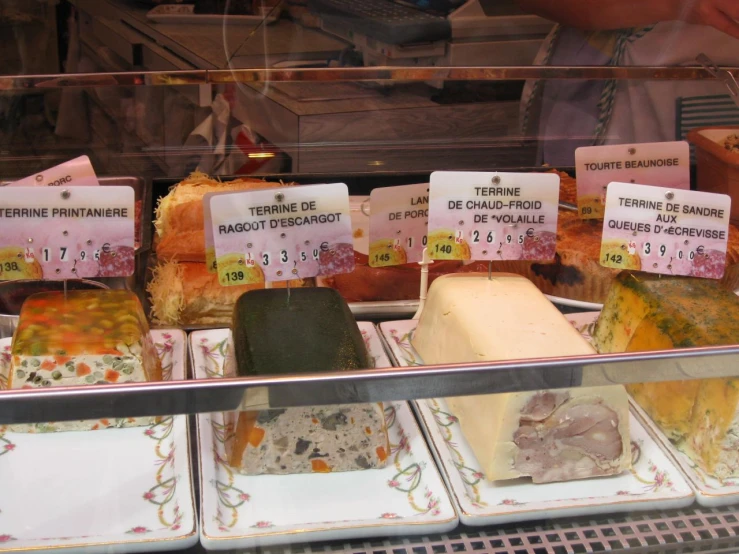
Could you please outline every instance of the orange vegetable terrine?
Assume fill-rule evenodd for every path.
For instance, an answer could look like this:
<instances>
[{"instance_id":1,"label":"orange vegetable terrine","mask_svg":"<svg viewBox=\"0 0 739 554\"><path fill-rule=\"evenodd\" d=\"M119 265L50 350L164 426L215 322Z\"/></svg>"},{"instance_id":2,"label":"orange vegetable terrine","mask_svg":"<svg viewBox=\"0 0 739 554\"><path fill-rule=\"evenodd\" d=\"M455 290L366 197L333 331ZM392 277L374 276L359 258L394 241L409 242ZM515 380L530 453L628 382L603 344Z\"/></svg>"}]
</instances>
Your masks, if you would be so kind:
<instances>
[{"instance_id":1,"label":"orange vegetable terrine","mask_svg":"<svg viewBox=\"0 0 739 554\"><path fill-rule=\"evenodd\" d=\"M48 292L32 295L24 302L11 348L11 366L7 378L8 388L12 389L154 381L162 379L162 370L140 302L133 292L120 290L82 290L68 292L66 296L60 292ZM12 430L33 432L96 429L150 424L153 418L128 418L123 420L113 419L11 426Z\"/></svg>"}]
</instances>

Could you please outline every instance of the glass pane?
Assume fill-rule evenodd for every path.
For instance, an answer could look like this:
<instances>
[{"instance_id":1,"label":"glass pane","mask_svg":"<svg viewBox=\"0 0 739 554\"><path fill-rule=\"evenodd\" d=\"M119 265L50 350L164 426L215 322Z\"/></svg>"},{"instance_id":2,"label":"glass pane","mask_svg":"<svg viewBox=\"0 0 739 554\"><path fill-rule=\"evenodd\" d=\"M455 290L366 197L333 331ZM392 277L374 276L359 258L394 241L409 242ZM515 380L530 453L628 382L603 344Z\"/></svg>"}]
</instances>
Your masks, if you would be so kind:
<instances>
[{"instance_id":1,"label":"glass pane","mask_svg":"<svg viewBox=\"0 0 739 554\"><path fill-rule=\"evenodd\" d=\"M0 183L0 476L0 551L60 549L118 552L241 550L421 553L463 552L736 551L739 316L736 208L708 214L715 198L685 196L685 188L734 197L739 91L730 5L720 23L696 10L664 14L651 4L632 9L614 3L550 5L542 1L484 0L195 0L191 3L119 0L1 1ZM672 207L633 222L635 238L601 249L605 225L582 209L602 205L610 180L664 186ZM58 201L93 202L80 180L133 189L129 210L89 226L76 215L33 215L40 189L7 187L26 177L35 185L60 187ZM459 203L475 178L480 198L446 221L454 230L426 232L439 172L450 172ZM325 234L324 198L307 185L345 182L348 194L330 197L332 217L352 220L345 243ZM559 219L531 223L546 210L533 207L523 215L499 198L534 193ZM721 222L728 244L725 259L705 234ZM589 167L576 161L578 147L616 146L596 154ZM603 256L625 258L632 266L624 272L602 266ZM668 239L646 230L643 222L673 226ZM591 199L578 202L578 183L601 188ZM54 280L71 263L86 279ZM208 215L212 192L234 194ZM280 264L283 280L264 282L269 264ZM64 459L72 471L48 471L50 458ZM668 255L670 274L647 274ZM133 275L122 274L124 254L135 259ZM241 235L232 252L223 250L227 234ZM120 238L117 216L135 231ZM279 230L268 240L253 231L261 227ZM254 191L275 187L262 205ZM507 233L490 223L509 216ZM436 261L422 264L420 244ZM689 147L650 144L688 140ZM481 240L491 249L474 257Z\"/></svg>"}]
</instances>

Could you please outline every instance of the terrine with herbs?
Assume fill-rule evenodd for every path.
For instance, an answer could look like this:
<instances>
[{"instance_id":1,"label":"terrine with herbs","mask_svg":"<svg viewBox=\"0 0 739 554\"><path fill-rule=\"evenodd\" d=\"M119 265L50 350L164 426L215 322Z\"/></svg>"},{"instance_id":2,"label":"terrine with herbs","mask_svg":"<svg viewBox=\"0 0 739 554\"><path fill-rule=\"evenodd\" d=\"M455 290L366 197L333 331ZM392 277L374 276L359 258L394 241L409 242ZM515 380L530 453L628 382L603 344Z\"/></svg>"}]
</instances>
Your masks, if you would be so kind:
<instances>
[{"instance_id":1,"label":"terrine with herbs","mask_svg":"<svg viewBox=\"0 0 739 554\"><path fill-rule=\"evenodd\" d=\"M628 352L739 344L739 297L720 287L717 281L687 277L673 277L634 272L621 272L614 282L595 327L593 337L597 349L602 353ZM721 479L739 477L739 379L712 378L629 384L626 389L670 439L707 473Z\"/></svg>"}]
</instances>

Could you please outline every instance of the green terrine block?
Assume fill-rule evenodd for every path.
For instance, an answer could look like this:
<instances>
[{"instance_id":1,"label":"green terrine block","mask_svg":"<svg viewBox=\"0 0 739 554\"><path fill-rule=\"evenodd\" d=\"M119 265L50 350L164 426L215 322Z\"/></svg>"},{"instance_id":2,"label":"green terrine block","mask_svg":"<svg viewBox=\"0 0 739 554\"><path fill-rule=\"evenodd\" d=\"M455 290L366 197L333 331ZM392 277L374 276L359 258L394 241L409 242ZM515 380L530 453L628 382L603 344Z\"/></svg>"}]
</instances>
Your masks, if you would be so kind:
<instances>
[{"instance_id":1,"label":"green terrine block","mask_svg":"<svg viewBox=\"0 0 739 554\"><path fill-rule=\"evenodd\" d=\"M226 419L230 437L226 445L229 463L237 472L248 475L340 472L381 468L387 466L390 450L383 403L371 403L277 409L249 409L229 414ZM344 299L333 288L295 289L289 297L284 289L251 290L240 297L235 307L233 323L233 344L225 375L249 376L315 372L370 368L371 362L360 331Z\"/></svg>"},{"instance_id":2,"label":"green terrine block","mask_svg":"<svg viewBox=\"0 0 739 554\"><path fill-rule=\"evenodd\" d=\"M283 289L266 289L249 291L239 298L234 309L233 322L233 343L236 360L236 371L239 376L255 376L323 372L352 369L365 369L372 366L361 333L347 304L336 290L328 288L302 288L293 290L289 294Z\"/></svg>"}]
</instances>

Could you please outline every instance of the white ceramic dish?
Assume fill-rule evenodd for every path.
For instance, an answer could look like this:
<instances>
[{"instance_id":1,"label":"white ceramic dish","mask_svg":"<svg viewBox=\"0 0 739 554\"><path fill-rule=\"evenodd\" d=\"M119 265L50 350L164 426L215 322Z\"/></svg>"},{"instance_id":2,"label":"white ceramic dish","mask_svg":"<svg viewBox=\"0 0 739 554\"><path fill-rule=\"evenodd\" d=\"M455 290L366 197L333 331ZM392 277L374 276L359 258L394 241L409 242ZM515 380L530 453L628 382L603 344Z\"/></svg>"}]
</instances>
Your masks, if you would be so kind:
<instances>
[{"instance_id":1,"label":"white ceramic dish","mask_svg":"<svg viewBox=\"0 0 739 554\"><path fill-rule=\"evenodd\" d=\"M549 295L545 295L551 302L557 305L591 311L601 311L603 304L582 301Z\"/></svg>"},{"instance_id":2,"label":"white ceramic dish","mask_svg":"<svg viewBox=\"0 0 739 554\"><path fill-rule=\"evenodd\" d=\"M490 525L538 519L657 509L676 509L692 504L694 497L692 490L667 455L632 414L630 422L633 470L614 477L535 485L527 478L495 483L485 480L480 466L443 399L417 400L415 406L425 434L431 446L463 523L467 525ZM400 366L419 365L422 361L410 343L410 334L416 325L417 321L397 321L380 324L380 329Z\"/></svg>"},{"instance_id":3,"label":"white ceramic dish","mask_svg":"<svg viewBox=\"0 0 739 554\"><path fill-rule=\"evenodd\" d=\"M591 336L596 322L601 311L589 311L585 312L565 314L564 316L578 331L585 339L592 344L593 340Z\"/></svg>"},{"instance_id":4,"label":"white ceramic dish","mask_svg":"<svg viewBox=\"0 0 739 554\"><path fill-rule=\"evenodd\" d=\"M247 27L255 27L265 22L269 24L277 21L279 14L270 13L266 18L261 15L248 15L198 14L194 13L194 4L164 4L155 7L146 14L146 18L157 23L211 25L237 24Z\"/></svg>"},{"instance_id":5,"label":"white ceramic dish","mask_svg":"<svg viewBox=\"0 0 739 554\"><path fill-rule=\"evenodd\" d=\"M151 427L111 429L97 431L36 434L0 432L0 552L32 551L37 552L129 553L186 549L197 543L198 535L193 491L187 416L176 416ZM181 330L153 330L152 335L162 360L165 379L182 380L186 379L186 335ZM0 344L0 365L9 363L10 339L1 339Z\"/></svg>"},{"instance_id":6,"label":"white ceramic dish","mask_svg":"<svg viewBox=\"0 0 739 554\"><path fill-rule=\"evenodd\" d=\"M634 412L653 437L667 450L682 472L695 493L698 504L711 508L736 504L739 500L739 479L733 479L721 481L706 474L670 441L659 428L639 406L632 400L631 405Z\"/></svg>"},{"instance_id":7,"label":"white ceramic dish","mask_svg":"<svg viewBox=\"0 0 739 554\"><path fill-rule=\"evenodd\" d=\"M602 304L569 299L550 295L545 295L549 300L555 304L563 306L596 312L598 312L604 308ZM734 290L735 294L739 295L739 290ZM568 316L574 314L568 314Z\"/></svg>"},{"instance_id":8,"label":"white ceramic dish","mask_svg":"<svg viewBox=\"0 0 739 554\"><path fill-rule=\"evenodd\" d=\"M198 432L201 484L201 542L206 549L237 549L297 542L447 532L456 527L459 520L426 444L407 403L394 401L386 410L393 463L381 470L324 474L243 476L234 472L224 463L223 431L223 413L198 415ZM228 329L195 332L190 335L190 349L196 378L222 376L223 357L230 337ZM373 324L359 323L368 348L377 368L391 366Z\"/></svg>"}]
</instances>

